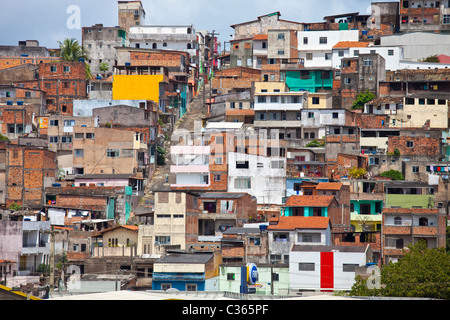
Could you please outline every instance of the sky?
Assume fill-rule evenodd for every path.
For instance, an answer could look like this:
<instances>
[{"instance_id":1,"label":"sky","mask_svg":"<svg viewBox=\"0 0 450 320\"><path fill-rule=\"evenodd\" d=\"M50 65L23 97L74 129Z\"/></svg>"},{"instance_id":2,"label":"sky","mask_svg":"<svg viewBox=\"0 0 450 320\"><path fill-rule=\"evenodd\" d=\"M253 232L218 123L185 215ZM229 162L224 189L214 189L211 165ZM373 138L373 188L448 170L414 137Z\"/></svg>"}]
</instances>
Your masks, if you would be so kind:
<instances>
[{"instance_id":1,"label":"sky","mask_svg":"<svg viewBox=\"0 0 450 320\"><path fill-rule=\"evenodd\" d=\"M193 24L196 31L204 30L218 33L220 42L230 41L235 31L229 25L255 20L260 16L270 13L280 11L281 19L298 22L322 22L324 16L352 12L367 14L371 1L366 0L222 0L141 0L146 12L146 25L188 25ZM106 27L113 27L118 25L117 0L17 0L13 1L1 0L0 21L0 45L17 45L20 40L38 40L41 46L52 48L59 48L58 41L62 41L66 38L76 38L81 44L81 28L101 23Z\"/></svg>"}]
</instances>

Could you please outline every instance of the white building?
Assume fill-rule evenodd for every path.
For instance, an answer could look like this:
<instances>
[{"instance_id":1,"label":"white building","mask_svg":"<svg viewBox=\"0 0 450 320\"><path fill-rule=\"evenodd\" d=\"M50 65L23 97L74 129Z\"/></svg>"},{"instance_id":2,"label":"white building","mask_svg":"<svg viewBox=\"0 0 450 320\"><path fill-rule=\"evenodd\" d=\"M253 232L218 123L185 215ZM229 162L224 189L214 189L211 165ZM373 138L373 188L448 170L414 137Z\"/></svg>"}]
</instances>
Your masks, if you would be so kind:
<instances>
[{"instance_id":1,"label":"white building","mask_svg":"<svg viewBox=\"0 0 450 320\"><path fill-rule=\"evenodd\" d=\"M267 229L268 231L268 246L270 258L270 261L288 262L289 253L292 245L325 246L331 245L331 229L330 218L326 217L315 217L293 216L289 217L281 216L279 218L271 220Z\"/></svg>"},{"instance_id":2,"label":"white building","mask_svg":"<svg viewBox=\"0 0 450 320\"><path fill-rule=\"evenodd\" d=\"M372 250L370 246L365 247L347 246L314 246L294 245L289 255L290 283L290 292L305 290L350 290L355 281L355 271L356 267L361 267L372 261Z\"/></svg>"},{"instance_id":3,"label":"white building","mask_svg":"<svg viewBox=\"0 0 450 320\"><path fill-rule=\"evenodd\" d=\"M181 187L185 188L194 187L194 188L201 187L207 187L210 185L209 176L210 171L209 168L209 164L210 146L171 146L170 154L174 163L170 168L170 172L176 176L176 183L171 185L171 187Z\"/></svg>"},{"instance_id":4,"label":"white building","mask_svg":"<svg viewBox=\"0 0 450 320\"><path fill-rule=\"evenodd\" d=\"M319 67L332 67L332 49L338 42L345 41L359 41L359 30L333 30L331 31L303 31L297 33L298 41L298 50L299 58L304 58L304 68Z\"/></svg>"},{"instance_id":5,"label":"white building","mask_svg":"<svg viewBox=\"0 0 450 320\"><path fill-rule=\"evenodd\" d=\"M286 160L285 156L265 156L253 155L242 153L228 152L228 192L246 192L257 198L257 204L282 204L283 197L285 196L286 182Z\"/></svg>"},{"instance_id":6,"label":"white building","mask_svg":"<svg viewBox=\"0 0 450 320\"><path fill-rule=\"evenodd\" d=\"M130 47L139 48L184 51L189 53L192 59L197 56L198 45L197 38L193 25L147 25L145 26L134 26L130 27L129 37Z\"/></svg>"},{"instance_id":7,"label":"white building","mask_svg":"<svg viewBox=\"0 0 450 320\"><path fill-rule=\"evenodd\" d=\"M404 48L400 46L372 46L359 42L342 42L334 46L332 52L332 65L334 69L341 69L341 60L344 58L357 57L361 54L378 54L385 59L385 69L387 70L394 71L404 69L423 69L446 68L450 67L450 64L434 63L422 62L415 60L405 60L404 55Z\"/></svg>"}]
</instances>

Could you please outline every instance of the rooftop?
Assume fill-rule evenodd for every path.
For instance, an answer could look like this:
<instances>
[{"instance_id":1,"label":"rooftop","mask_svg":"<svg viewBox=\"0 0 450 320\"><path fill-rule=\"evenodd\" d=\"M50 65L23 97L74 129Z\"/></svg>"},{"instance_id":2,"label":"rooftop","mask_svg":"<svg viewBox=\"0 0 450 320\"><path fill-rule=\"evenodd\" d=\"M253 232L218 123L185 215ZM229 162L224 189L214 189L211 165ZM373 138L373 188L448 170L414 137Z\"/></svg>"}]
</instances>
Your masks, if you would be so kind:
<instances>
[{"instance_id":1,"label":"rooftop","mask_svg":"<svg viewBox=\"0 0 450 320\"><path fill-rule=\"evenodd\" d=\"M368 43L356 41L339 41L334 47L333 45L333 49L340 48L344 48L361 47L367 47L368 45Z\"/></svg>"},{"instance_id":2,"label":"rooftop","mask_svg":"<svg viewBox=\"0 0 450 320\"><path fill-rule=\"evenodd\" d=\"M307 229L326 229L330 223L330 219L327 217L312 217L296 216L286 217L280 216L282 217L272 219L268 227L268 230L284 230Z\"/></svg>"},{"instance_id":3,"label":"rooftop","mask_svg":"<svg viewBox=\"0 0 450 320\"><path fill-rule=\"evenodd\" d=\"M285 204L286 207L327 207L330 205L334 198L334 196L322 195L291 195L287 200Z\"/></svg>"},{"instance_id":4,"label":"rooftop","mask_svg":"<svg viewBox=\"0 0 450 320\"><path fill-rule=\"evenodd\" d=\"M332 190L339 191L341 188L343 184L342 183L328 182L321 182L317 185L316 190Z\"/></svg>"}]
</instances>

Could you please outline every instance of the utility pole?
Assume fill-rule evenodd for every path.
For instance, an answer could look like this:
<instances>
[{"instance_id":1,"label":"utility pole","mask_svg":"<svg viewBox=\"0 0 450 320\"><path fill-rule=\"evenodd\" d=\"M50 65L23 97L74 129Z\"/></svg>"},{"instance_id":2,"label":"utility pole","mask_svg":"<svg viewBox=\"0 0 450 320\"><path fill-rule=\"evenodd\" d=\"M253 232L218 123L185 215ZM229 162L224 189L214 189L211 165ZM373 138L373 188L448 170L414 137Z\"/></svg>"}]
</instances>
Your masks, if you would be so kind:
<instances>
[{"instance_id":1,"label":"utility pole","mask_svg":"<svg viewBox=\"0 0 450 320\"><path fill-rule=\"evenodd\" d=\"M55 259L55 240L54 227L52 224L51 229L51 235L50 262L50 277L49 281L50 287L50 291L53 292L54 290L54 279Z\"/></svg>"}]
</instances>

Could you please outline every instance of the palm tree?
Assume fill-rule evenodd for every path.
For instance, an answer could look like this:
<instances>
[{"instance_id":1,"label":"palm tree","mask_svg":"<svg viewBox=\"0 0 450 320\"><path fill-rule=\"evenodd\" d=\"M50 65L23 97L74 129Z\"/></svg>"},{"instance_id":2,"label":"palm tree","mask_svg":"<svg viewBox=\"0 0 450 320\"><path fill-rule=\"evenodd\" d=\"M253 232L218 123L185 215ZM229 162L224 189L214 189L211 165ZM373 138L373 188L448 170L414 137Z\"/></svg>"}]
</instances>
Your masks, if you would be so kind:
<instances>
[{"instance_id":1,"label":"palm tree","mask_svg":"<svg viewBox=\"0 0 450 320\"><path fill-rule=\"evenodd\" d=\"M82 46L80 46L77 40L73 38L69 39L67 38L62 42L58 41L58 42L60 46L60 57L61 57L63 61L77 61L80 59L87 59L87 54L85 50Z\"/></svg>"},{"instance_id":2,"label":"palm tree","mask_svg":"<svg viewBox=\"0 0 450 320\"><path fill-rule=\"evenodd\" d=\"M72 38L67 38L62 42L58 41L60 47L60 51L59 55L62 61L70 61L68 62L78 61L81 59L87 60L88 58L87 53L84 48L80 45L76 39ZM86 69L86 78L91 79L92 77L89 64L85 63Z\"/></svg>"}]
</instances>

